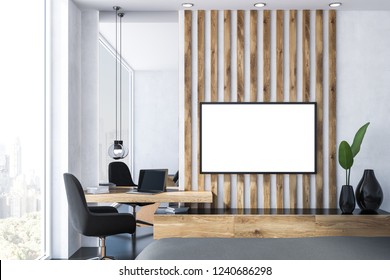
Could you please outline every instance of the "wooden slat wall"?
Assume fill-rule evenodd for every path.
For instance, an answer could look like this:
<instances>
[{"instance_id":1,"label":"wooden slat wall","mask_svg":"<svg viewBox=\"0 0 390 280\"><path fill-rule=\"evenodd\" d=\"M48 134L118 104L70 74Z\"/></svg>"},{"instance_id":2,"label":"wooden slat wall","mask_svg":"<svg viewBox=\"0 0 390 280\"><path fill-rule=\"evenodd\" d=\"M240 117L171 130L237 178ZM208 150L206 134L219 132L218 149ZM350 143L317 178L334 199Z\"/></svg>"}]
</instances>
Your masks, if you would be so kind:
<instances>
[{"instance_id":1,"label":"wooden slat wall","mask_svg":"<svg viewBox=\"0 0 390 280\"><path fill-rule=\"evenodd\" d=\"M250 13L250 102L256 102L258 98L258 62L257 64L258 56L258 46L257 42L258 38L257 33L258 27L257 29L258 19L258 12L253 9ZM255 174L250 174L250 208L258 208L258 176Z\"/></svg>"},{"instance_id":2,"label":"wooden slat wall","mask_svg":"<svg viewBox=\"0 0 390 280\"><path fill-rule=\"evenodd\" d=\"M184 65L185 69L184 78L184 96L185 94L184 103L184 125L185 123L184 132L185 136L184 137L185 160L184 165L185 165L184 188L186 190L192 190L192 11L185 11L185 17L184 28L185 32L184 37Z\"/></svg>"},{"instance_id":3,"label":"wooden slat wall","mask_svg":"<svg viewBox=\"0 0 390 280\"><path fill-rule=\"evenodd\" d=\"M289 53L290 61L289 69L290 85L289 99L292 103L297 101L297 11L293 10L294 11L290 11L289 36ZM289 188L290 208L293 209L297 208L297 175L291 174L289 177Z\"/></svg>"},{"instance_id":4,"label":"wooden slat wall","mask_svg":"<svg viewBox=\"0 0 390 280\"><path fill-rule=\"evenodd\" d=\"M224 102L231 102L231 11L224 11ZM231 208L231 175L225 173L224 178L224 208Z\"/></svg>"},{"instance_id":5,"label":"wooden slat wall","mask_svg":"<svg viewBox=\"0 0 390 280\"><path fill-rule=\"evenodd\" d=\"M329 51L329 91L328 95L329 101L329 126L328 130L329 143L329 181L329 208L336 208L337 201L336 180L336 168L337 164L336 157L336 11L332 10L329 13L329 32L328 36L329 44Z\"/></svg>"},{"instance_id":6,"label":"wooden slat wall","mask_svg":"<svg viewBox=\"0 0 390 280\"><path fill-rule=\"evenodd\" d=\"M310 102L310 11L304 9L303 13L302 28L303 35L302 36L302 55L303 59L302 80L303 78L302 85L303 88L302 91L303 96L302 101L305 102ZM302 194L303 208L310 208L310 175L304 173L303 178L303 189Z\"/></svg>"},{"instance_id":7,"label":"wooden slat wall","mask_svg":"<svg viewBox=\"0 0 390 280\"><path fill-rule=\"evenodd\" d=\"M201 10L198 13L198 44L198 84L197 83L198 89L198 104L204 101L205 93L205 11ZM203 191L205 188L204 183L205 185L205 179L203 174L200 174L200 169L199 167L198 176L198 190ZM198 136L200 129L200 106L198 106ZM200 163L200 143L198 140L198 147L197 152L198 163ZM202 207L202 204L198 205Z\"/></svg>"},{"instance_id":8,"label":"wooden slat wall","mask_svg":"<svg viewBox=\"0 0 390 280\"><path fill-rule=\"evenodd\" d=\"M244 102L244 43L245 45L244 38L244 11L240 10L237 13L237 102ZM237 174L237 208L244 208L244 174Z\"/></svg>"},{"instance_id":9,"label":"wooden slat wall","mask_svg":"<svg viewBox=\"0 0 390 280\"><path fill-rule=\"evenodd\" d=\"M284 102L284 11L278 10L276 13L277 20L276 23L276 102ZM284 208L283 190L284 184L284 175L280 174L276 174L276 208Z\"/></svg>"},{"instance_id":10,"label":"wooden slat wall","mask_svg":"<svg viewBox=\"0 0 390 280\"><path fill-rule=\"evenodd\" d=\"M320 11L316 11L316 27L315 34L316 56L316 91L317 113L317 133L316 131L317 139L317 159L316 166L317 170L316 179L316 208L323 208L323 198L324 200L323 191L324 187L323 170L323 11L318 10Z\"/></svg>"},{"instance_id":11,"label":"wooden slat wall","mask_svg":"<svg viewBox=\"0 0 390 280\"><path fill-rule=\"evenodd\" d=\"M263 14L263 102L267 102L271 101L271 12L266 10ZM263 208L271 208L271 178L270 174L263 174Z\"/></svg>"},{"instance_id":12,"label":"wooden slat wall","mask_svg":"<svg viewBox=\"0 0 390 280\"><path fill-rule=\"evenodd\" d=\"M211 86L210 101L215 103L218 99L218 11L214 10L210 13L211 20L210 45L211 68L210 71L210 88ZM211 174L211 190L213 194L213 202L211 207L216 208L217 206L218 184L217 180L218 176L215 174Z\"/></svg>"},{"instance_id":13,"label":"wooden slat wall","mask_svg":"<svg viewBox=\"0 0 390 280\"><path fill-rule=\"evenodd\" d=\"M337 200L336 193L336 44L336 11L261 11L253 10L248 13L244 11L197 11L197 29L193 28L193 11L184 11L184 24L185 32L184 41L185 84L184 88L185 158L184 189L209 189L213 192L214 200L210 207L239 208L308 208L312 206L319 208L335 208ZM199 143L192 143L192 125L196 123L199 130L199 110L197 122L192 120L191 102L198 103L205 100L206 84L207 76L210 82L210 101L232 102L232 79L236 78L237 86L237 102L255 102L261 100L265 102L300 102L317 101L317 174L313 175L279 174L275 176L276 180L272 181L273 175L267 174L260 176L252 173L249 177L249 185L246 189L245 175L239 174L235 176L228 174L223 175L223 188L218 186L218 175L211 175L209 183L202 174L198 174L197 186L192 186L192 170L199 165ZM197 39L197 72L192 72L193 30L198 30ZM329 46L328 52L329 68L324 70L324 50L325 40ZM329 74L329 92L324 92L324 74ZM324 154L324 136L329 138L329 154ZM192 162L192 148L198 149L198 162ZM198 93L192 93L192 82L196 78ZM206 19L210 22L209 38L206 37ZM323 30L327 15L329 33L325 34ZM249 67L245 68L245 55L249 52ZM324 187L324 175L328 176L329 187ZM208 57L211 64L208 72L205 63ZM245 16L249 16L249 29L245 25ZM301 54L302 63L298 70L298 55ZM232 70L232 59L236 56L236 67ZM232 186L236 187L236 196L232 198ZM324 125L328 125L328 135L324 134ZM298 92L299 77L301 77L301 91ZM223 25L218 26L219 18L223 19ZM236 40L236 49L233 49L232 40ZM302 35L302 41L298 41L299 30ZM270 73L273 65L276 70L275 74ZM245 84L247 74L249 77L249 85ZM264 197L258 195L260 186ZM289 39L287 49L285 43L287 35ZM325 205L325 196L329 198L329 203ZM237 22L232 22L233 15L237 17ZM313 70L311 61L315 62L316 66ZM271 191L273 183L277 192ZM207 47L206 40L210 40L209 49ZM298 197L299 190L302 190L302 196ZM250 96L245 97L246 88ZM218 99L218 92L221 92L221 99ZM311 14L316 21L311 22ZM258 64L260 56L263 64ZM218 67L220 59L223 67ZM249 195L249 200L245 200L245 195ZM222 31L224 37L218 37ZM233 182L232 178L237 178L237 182ZM316 91L311 92L312 85ZM257 80L260 74L262 81ZM297 24L300 17L301 25ZM257 180L262 178L262 184ZM312 59L311 53L316 54ZM328 103L323 102L327 97ZM309 201L314 197L316 201ZM289 22L283 23L288 18ZM244 45L249 41L249 46ZM273 39L276 44L272 45ZM311 29L311 25L316 27ZM276 25L272 26L273 21Z\"/></svg>"}]
</instances>

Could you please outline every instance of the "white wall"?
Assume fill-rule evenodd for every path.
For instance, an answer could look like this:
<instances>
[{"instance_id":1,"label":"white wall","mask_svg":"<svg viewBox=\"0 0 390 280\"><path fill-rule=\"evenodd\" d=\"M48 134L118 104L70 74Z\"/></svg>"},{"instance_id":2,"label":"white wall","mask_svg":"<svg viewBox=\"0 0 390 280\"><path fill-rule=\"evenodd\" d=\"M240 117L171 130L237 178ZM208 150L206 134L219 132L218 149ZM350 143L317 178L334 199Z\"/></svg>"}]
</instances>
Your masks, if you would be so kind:
<instances>
[{"instance_id":1,"label":"white wall","mask_svg":"<svg viewBox=\"0 0 390 280\"><path fill-rule=\"evenodd\" d=\"M99 68L98 57L99 51L98 44L99 32L98 28L99 22L99 15L98 11L91 10L81 12L81 35L80 46L81 56L80 75L81 83L80 100L81 114L80 133L81 139L80 146L81 146L79 162L81 163L80 170L81 173L80 178L84 188L91 186L96 186L99 182L99 155L98 151L99 145L98 141L99 129L98 121L99 117L99 92L98 85L99 77L98 72ZM82 236L82 242L83 246L97 246L98 239L94 237L88 237Z\"/></svg>"},{"instance_id":2,"label":"white wall","mask_svg":"<svg viewBox=\"0 0 390 280\"><path fill-rule=\"evenodd\" d=\"M123 19L122 52L125 61L134 70L133 133L134 145L133 160L128 158L124 160L131 168L135 182L137 182L140 168L168 168L170 174L174 174L179 168L179 133L178 129L179 121L179 90L178 63L179 57L178 50L179 44L177 13L168 12L138 13L126 12ZM115 47L115 25L113 13L101 12L100 31L102 35L111 45Z\"/></svg>"},{"instance_id":3,"label":"white wall","mask_svg":"<svg viewBox=\"0 0 390 280\"><path fill-rule=\"evenodd\" d=\"M136 18L132 17L131 13L126 13L123 19L122 30L123 47L122 52L124 58L129 65L135 70L146 70L177 69L178 54L177 56L178 40L177 18L174 22L165 22L166 19L162 18L160 22L154 21L160 19L160 16L167 13L156 13L152 16L145 15L144 20L141 16ZM100 22L100 31L107 40L115 47L115 26L114 22ZM113 13L109 17L114 20ZM131 20L130 23L125 21Z\"/></svg>"},{"instance_id":4,"label":"white wall","mask_svg":"<svg viewBox=\"0 0 390 280\"><path fill-rule=\"evenodd\" d=\"M120 124L120 106L118 106L118 129L116 137L116 118L115 114L116 110L115 96L116 90L115 69L116 65L115 60L115 54L108 50L103 44L99 44L99 76L98 80L99 86L99 144L99 182L108 182L108 164L114 160L108 156L108 148L113 144L114 140L122 140L125 147L129 148L129 155L121 161L125 162L129 166L131 171L133 160L133 153L131 148L132 144L132 131L129 129L132 122L132 100L131 96L132 82L132 72L128 67L122 66L122 95L121 99L122 117L122 124ZM119 94L119 86L118 91Z\"/></svg>"},{"instance_id":5,"label":"white wall","mask_svg":"<svg viewBox=\"0 0 390 280\"><path fill-rule=\"evenodd\" d=\"M81 12L71 0L69 3L69 31L68 54L69 67L68 72L68 150L68 171L76 176L82 183L81 176L81 156L82 142L81 125L83 117L81 113L81 61ZM73 254L80 246L80 236L74 229L70 222L68 230L69 237L68 250L69 255Z\"/></svg>"},{"instance_id":6,"label":"white wall","mask_svg":"<svg viewBox=\"0 0 390 280\"><path fill-rule=\"evenodd\" d=\"M69 51L68 55L69 63L69 75L68 84L69 88L68 127L69 146L68 165L68 171L76 176L80 181L83 187L95 186L99 183L98 172L98 104L98 28L99 16L97 11L87 11L81 12L79 8L71 1L69 1ZM69 236L68 254L69 256L78 250L80 246L97 246L97 238L82 236L70 225L68 230Z\"/></svg>"},{"instance_id":7,"label":"white wall","mask_svg":"<svg viewBox=\"0 0 390 280\"><path fill-rule=\"evenodd\" d=\"M99 27L99 12L93 11L83 11L81 14L81 70L80 74L81 82L81 113L82 117L81 122L81 132L83 148L81 150L81 177L85 186L94 186L99 182L98 175L98 143L99 127L98 123L99 117L99 90L98 86L99 76L99 50L98 45ZM88 144L88 148L84 148L84 144Z\"/></svg>"},{"instance_id":8,"label":"white wall","mask_svg":"<svg viewBox=\"0 0 390 280\"><path fill-rule=\"evenodd\" d=\"M68 209L63 177L63 173L68 172L72 173L79 179L83 186L94 185L98 184L98 146L97 137L98 131L97 122L98 102L97 79L98 15L97 11L81 12L73 2L68 0L52 1L51 19L53 23L51 33L52 44L50 51L51 70L50 77L51 87L49 91L51 99L51 125L50 129L51 179L50 185L51 199L51 238L52 258L60 259L69 257L82 245L81 235L75 231L68 219ZM96 238L83 241L83 244L97 245Z\"/></svg>"},{"instance_id":9,"label":"white wall","mask_svg":"<svg viewBox=\"0 0 390 280\"><path fill-rule=\"evenodd\" d=\"M135 88L134 93L134 168L135 172L134 176L137 181L138 177L138 170L144 168L169 168L169 174L174 174L178 170L179 158L179 145L178 141L179 137L178 124L179 126L178 75L178 70L163 70L159 71L136 71L134 84Z\"/></svg>"},{"instance_id":10,"label":"white wall","mask_svg":"<svg viewBox=\"0 0 390 280\"><path fill-rule=\"evenodd\" d=\"M390 212L390 97L390 11L344 11L337 14L337 143L344 140L351 143L356 132L364 123L371 122L369 126L359 154L355 157L355 162L351 174L351 185L356 187L363 174L364 169L374 169L376 176L382 187L384 194L384 200L381 208ZM345 174L342 168L338 166L338 189L345 181Z\"/></svg>"}]
</instances>

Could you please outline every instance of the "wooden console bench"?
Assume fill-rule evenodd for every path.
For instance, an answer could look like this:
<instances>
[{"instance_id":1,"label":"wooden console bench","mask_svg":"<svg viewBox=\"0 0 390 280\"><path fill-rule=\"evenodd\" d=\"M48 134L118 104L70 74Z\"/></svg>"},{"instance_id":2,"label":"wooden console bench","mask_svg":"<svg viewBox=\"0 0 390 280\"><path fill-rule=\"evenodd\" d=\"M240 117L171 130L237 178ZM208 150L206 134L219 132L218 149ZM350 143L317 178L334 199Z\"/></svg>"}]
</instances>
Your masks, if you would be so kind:
<instances>
[{"instance_id":1,"label":"wooden console bench","mask_svg":"<svg viewBox=\"0 0 390 280\"><path fill-rule=\"evenodd\" d=\"M177 237L185 238L202 237L241 238L277 238L300 237L339 236L357 236L376 237L383 236L390 237L390 213L380 210L375 213L364 213L357 208L352 215L343 215L340 210L336 209L231 209L227 210L223 209L191 209L185 214L160 214L156 213L154 217L154 239Z\"/></svg>"}]
</instances>

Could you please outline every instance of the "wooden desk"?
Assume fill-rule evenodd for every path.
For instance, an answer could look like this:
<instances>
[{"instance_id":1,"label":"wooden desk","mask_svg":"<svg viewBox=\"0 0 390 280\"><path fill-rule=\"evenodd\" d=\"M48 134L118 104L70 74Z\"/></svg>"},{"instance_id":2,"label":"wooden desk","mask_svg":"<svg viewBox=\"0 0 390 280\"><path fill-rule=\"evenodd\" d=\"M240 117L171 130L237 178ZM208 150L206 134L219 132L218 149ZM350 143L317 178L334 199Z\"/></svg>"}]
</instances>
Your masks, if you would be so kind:
<instances>
[{"instance_id":1,"label":"wooden desk","mask_svg":"<svg viewBox=\"0 0 390 280\"><path fill-rule=\"evenodd\" d=\"M228 210L220 209L190 209L187 214L155 214L154 219L154 239L177 237L212 237L235 238L276 238L299 237L334 236L390 236L390 213L384 211L380 211L376 214L362 214L357 208L353 215L342 215L339 209L298 209L294 210L284 209L232 209Z\"/></svg>"},{"instance_id":2,"label":"wooden desk","mask_svg":"<svg viewBox=\"0 0 390 280\"><path fill-rule=\"evenodd\" d=\"M157 194L130 194L126 193L131 189L128 187L123 187L117 186L116 188L110 189L110 193L98 194L86 194L85 196L88 203L121 203L144 202L155 202L159 203L166 202L191 203L212 203L212 193L209 191L175 191L169 190L165 192Z\"/></svg>"}]
</instances>

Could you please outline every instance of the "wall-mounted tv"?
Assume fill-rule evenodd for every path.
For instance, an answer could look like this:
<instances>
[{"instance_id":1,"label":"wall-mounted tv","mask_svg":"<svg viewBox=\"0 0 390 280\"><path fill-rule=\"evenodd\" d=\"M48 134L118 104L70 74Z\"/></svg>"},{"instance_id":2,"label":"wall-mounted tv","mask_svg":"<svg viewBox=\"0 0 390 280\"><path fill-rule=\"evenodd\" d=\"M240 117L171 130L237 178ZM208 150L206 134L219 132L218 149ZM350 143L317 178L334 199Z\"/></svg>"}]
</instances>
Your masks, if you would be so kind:
<instances>
[{"instance_id":1,"label":"wall-mounted tv","mask_svg":"<svg viewBox=\"0 0 390 280\"><path fill-rule=\"evenodd\" d=\"M291 102L285 103L272 103L258 102L254 103L210 102L201 102L200 107L200 173L205 174L241 174L260 173L277 174L302 173L311 174L316 173L316 102L302 103Z\"/></svg>"}]
</instances>

